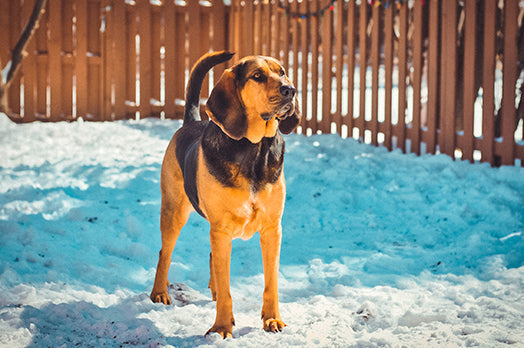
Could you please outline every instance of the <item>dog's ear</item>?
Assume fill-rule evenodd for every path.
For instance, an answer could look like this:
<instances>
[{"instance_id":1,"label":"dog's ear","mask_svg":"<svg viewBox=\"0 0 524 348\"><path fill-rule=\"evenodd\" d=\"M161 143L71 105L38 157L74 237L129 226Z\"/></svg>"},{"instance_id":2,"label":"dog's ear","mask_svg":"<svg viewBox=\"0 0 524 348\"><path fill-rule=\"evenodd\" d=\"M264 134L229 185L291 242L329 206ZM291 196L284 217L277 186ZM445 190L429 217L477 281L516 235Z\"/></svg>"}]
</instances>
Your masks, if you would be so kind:
<instances>
[{"instance_id":1,"label":"dog's ear","mask_svg":"<svg viewBox=\"0 0 524 348\"><path fill-rule=\"evenodd\" d=\"M239 140L244 137L247 131L247 119L244 108L241 103L237 89L235 75L232 69L226 69L216 85L213 89L206 105L206 111L211 120L215 123L230 137L236 140Z\"/></svg>"},{"instance_id":2,"label":"dog's ear","mask_svg":"<svg viewBox=\"0 0 524 348\"><path fill-rule=\"evenodd\" d=\"M301 114L299 106L299 102L297 97L295 97L294 109L291 114L284 118L280 119L279 126L279 130L284 134L288 134L295 130L298 126L300 124L301 118Z\"/></svg>"}]
</instances>

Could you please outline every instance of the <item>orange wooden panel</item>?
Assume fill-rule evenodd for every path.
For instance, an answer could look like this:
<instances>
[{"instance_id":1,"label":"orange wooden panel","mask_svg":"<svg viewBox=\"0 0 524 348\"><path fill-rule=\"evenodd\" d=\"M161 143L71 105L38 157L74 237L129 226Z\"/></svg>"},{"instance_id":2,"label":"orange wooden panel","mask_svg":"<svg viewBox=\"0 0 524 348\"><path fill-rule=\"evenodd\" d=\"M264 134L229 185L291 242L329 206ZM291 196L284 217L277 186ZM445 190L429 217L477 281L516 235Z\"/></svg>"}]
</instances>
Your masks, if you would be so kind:
<instances>
[{"instance_id":1,"label":"orange wooden panel","mask_svg":"<svg viewBox=\"0 0 524 348\"><path fill-rule=\"evenodd\" d=\"M280 47L282 47L283 53L282 61L285 68L289 73L289 44L290 26L291 24L288 15L285 14L281 16L282 21L281 24L281 30L282 34L281 37L282 39ZM290 4L290 0L284 0L282 5L286 8L289 8Z\"/></svg>"},{"instance_id":2,"label":"orange wooden panel","mask_svg":"<svg viewBox=\"0 0 524 348\"><path fill-rule=\"evenodd\" d=\"M175 118L175 98L176 100L175 86L177 82L176 77L176 59L177 55L175 43L176 33L176 20L175 5L173 1L165 1L163 4L164 17L165 55L164 65L165 63L165 107L164 109L166 118Z\"/></svg>"},{"instance_id":3,"label":"orange wooden panel","mask_svg":"<svg viewBox=\"0 0 524 348\"><path fill-rule=\"evenodd\" d=\"M122 38L127 41L126 56L126 63L125 63L127 74L127 80L126 85L127 87L126 98L133 107L132 110L136 112L135 106L139 104L136 87L138 69L137 56L137 48L138 22L136 5L126 5L126 13L127 33L125 38ZM132 116L135 116L133 111Z\"/></svg>"},{"instance_id":4,"label":"orange wooden panel","mask_svg":"<svg viewBox=\"0 0 524 348\"><path fill-rule=\"evenodd\" d=\"M253 4L253 33L254 49L253 54L262 55L262 45L263 47L262 40L263 42L262 33L263 29L262 10L262 2L257 2Z\"/></svg>"},{"instance_id":5,"label":"orange wooden panel","mask_svg":"<svg viewBox=\"0 0 524 348\"><path fill-rule=\"evenodd\" d=\"M335 23L335 31L334 35L335 39L335 58L336 94L336 113L333 121L337 123L337 130L341 135L342 115L342 89L343 81L344 59L344 0L338 0L336 3L335 14L336 18Z\"/></svg>"},{"instance_id":6,"label":"orange wooden panel","mask_svg":"<svg viewBox=\"0 0 524 348\"><path fill-rule=\"evenodd\" d=\"M502 108L502 141L501 165L513 165L515 153L515 141L514 136L516 115L515 100L516 96L515 91L517 78L519 73L517 69L518 55L518 21L519 7L518 0L505 0L504 5L504 46L503 69L503 85Z\"/></svg>"},{"instance_id":7,"label":"orange wooden panel","mask_svg":"<svg viewBox=\"0 0 524 348\"><path fill-rule=\"evenodd\" d=\"M379 81L380 53L380 28L381 6L374 5L372 12L372 18L373 24L371 36L371 54L372 76L372 105L370 125L368 129L371 130L371 143L376 146L378 145L378 109L379 101L378 97Z\"/></svg>"},{"instance_id":8,"label":"orange wooden panel","mask_svg":"<svg viewBox=\"0 0 524 348\"><path fill-rule=\"evenodd\" d=\"M440 151L454 157L455 143L455 124L456 80L456 39L457 37L456 28L457 17L456 0L443 0L442 7L442 51L447 53L442 55L441 66L441 99L440 128L441 136L439 139Z\"/></svg>"},{"instance_id":9,"label":"orange wooden panel","mask_svg":"<svg viewBox=\"0 0 524 348\"><path fill-rule=\"evenodd\" d=\"M49 62L50 84L50 120L56 121L63 117L62 88L62 50L61 46L62 40L62 28L61 24L62 18L62 8L61 0L49 0L49 41L48 45L49 49Z\"/></svg>"},{"instance_id":10,"label":"orange wooden panel","mask_svg":"<svg viewBox=\"0 0 524 348\"><path fill-rule=\"evenodd\" d=\"M271 55L270 49L272 40L271 29L271 6L269 2L262 2L262 6L263 16L262 14L263 27L262 34L263 44L262 55Z\"/></svg>"},{"instance_id":11,"label":"orange wooden panel","mask_svg":"<svg viewBox=\"0 0 524 348\"><path fill-rule=\"evenodd\" d=\"M141 119L151 116L152 110L151 106L152 74L152 59L151 36L151 8L149 0L137 0L136 3L139 20L138 33L140 37L139 56L140 100L139 110Z\"/></svg>"},{"instance_id":12,"label":"orange wooden panel","mask_svg":"<svg viewBox=\"0 0 524 348\"><path fill-rule=\"evenodd\" d=\"M133 84L134 80L128 78L128 70L127 66L129 63L127 56L129 40L129 22L126 13L125 3L122 1L114 1L112 10L106 21L106 39L110 44L112 51L112 61L107 63L111 64L111 69L107 73L111 75L111 80L113 84L114 92L114 101L113 110L115 119L122 119L127 117L127 109L126 105L128 84ZM130 99L134 100L134 95Z\"/></svg>"},{"instance_id":13,"label":"orange wooden panel","mask_svg":"<svg viewBox=\"0 0 524 348\"><path fill-rule=\"evenodd\" d=\"M429 6L429 36L428 59L428 91L427 114L427 131L426 152L432 154L436 153L438 108L439 104L439 61L440 57L439 34L440 2L434 1L430 1Z\"/></svg>"},{"instance_id":14,"label":"orange wooden panel","mask_svg":"<svg viewBox=\"0 0 524 348\"><path fill-rule=\"evenodd\" d=\"M484 2L484 27L483 50L483 91L482 95L483 125L482 137L485 141L482 150L482 161L494 163L494 141L495 136L494 127L495 121L494 117L495 111L494 85L495 75L495 62L496 16L492 15L496 12L496 3L491 1Z\"/></svg>"},{"instance_id":15,"label":"orange wooden panel","mask_svg":"<svg viewBox=\"0 0 524 348\"><path fill-rule=\"evenodd\" d=\"M476 64L475 60L476 42L476 25L477 7L476 0L466 0L465 5L465 36L464 67L464 88L463 92L464 108L464 138L462 151L463 155L462 159L468 160L473 163L474 137L473 131L474 123L474 104L477 96L475 86L475 76Z\"/></svg>"},{"instance_id":16,"label":"orange wooden panel","mask_svg":"<svg viewBox=\"0 0 524 348\"><path fill-rule=\"evenodd\" d=\"M151 98L157 102L161 102L161 95L160 91L161 87L161 41L161 32L162 16L161 11L159 7L152 4L149 6L152 10L151 17L151 65L152 63L151 72L151 90L150 94Z\"/></svg>"},{"instance_id":17,"label":"orange wooden panel","mask_svg":"<svg viewBox=\"0 0 524 348\"><path fill-rule=\"evenodd\" d=\"M412 123L411 152L420 155L421 149L420 145L421 139L421 82L423 66L422 67L423 53L423 42L422 38L423 28L423 7L422 2L419 1L414 3L414 9L413 18L414 22L413 45L413 70L412 74L413 78L412 84L413 88L413 118Z\"/></svg>"},{"instance_id":18,"label":"orange wooden panel","mask_svg":"<svg viewBox=\"0 0 524 348\"><path fill-rule=\"evenodd\" d=\"M308 117L309 121L308 128L312 129L313 134L316 134L319 129L318 110L318 102L319 70L319 34L318 29L319 23L319 19L316 15L311 18L310 34L311 36L311 48L312 64L311 69L312 103L311 118ZM313 1L310 5L310 11L315 14L318 10L318 1Z\"/></svg>"},{"instance_id":19,"label":"orange wooden panel","mask_svg":"<svg viewBox=\"0 0 524 348\"><path fill-rule=\"evenodd\" d=\"M271 3L272 8L271 10L272 14L272 18L270 26L271 30L271 50L270 55L274 57L279 60L281 60L280 48L281 34L282 34L281 29L281 18L282 12L279 7L279 3L275 1Z\"/></svg>"},{"instance_id":20,"label":"orange wooden panel","mask_svg":"<svg viewBox=\"0 0 524 348\"><path fill-rule=\"evenodd\" d=\"M299 51L300 53L299 42L300 35L299 28L299 22L301 19L292 16L291 21L291 33L292 37L291 42L292 57L292 61L290 69L292 69L291 74L292 72L292 79L295 86L298 86L299 61ZM291 12L298 13L298 4L295 0L290 6Z\"/></svg>"},{"instance_id":21,"label":"orange wooden panel","mask_svg":"<svg viewBox=\"0 0 524 348\"><path fill-rule=\"evenodd\" d=\"M61 95L62 101L62 114L64 119L71 120L73 115L73 76L74 72L73 65L73 19L74 15L73 10L73 1L62 1L62 32L61 53L62 57L61 61L62 69L62 91Z\"/></svg>"},{"instance_id":22,"label":"orange wooden panel","mask_svg":"<svg viewBox=\"0 0 524 348\"><path fill-rule=\"evenodd\" d=\"M392 150L392 130L391 126L392 122L392 100L393 78L393 62L394 58L393 47L393 20L396 6L390 6L385 10L384 31L384 48L385 90L385 109L384 124L385 128L384 135L384 146L391 150Z\"/></svg>"},{"instance_id":23,"label":"orange wooden panel","mask_svg":"<svg viewBox=\"0 0 524 348\"><path fill-rule=\"evenodd\" d=\"M24 101L23 105L24 113L24 122L30 122L35 120L35 100L37 69L36 37L32 37L26 47L26 51L27 55L24 59L22 68L24 91ZM25 1L23 5L23 23L27 23L33 9L34 1Z\"/></svg>"},{"instance_id":24,"label":"orange wooden panel","mask_svg":"<svg viewBox=\"0 0 524 348\"><path fill-rule=\"evenodd\" d=\"M311 18L306 18L301 20L300 27L300 35L301 57L301 86L295 86L300 92L299 98L300 98L302 102L300 108L304 116L308 113L307 105L308 101L308 74L309 66L308 59L309 47L308 34ZM303 1L300 5L300 9L301 13L308 13L309 1ZM302 133L304 134L307 127L306 117L305 116L301 118ZM297 54L298 57L298 51Z\"/></svg>"},{"instance_id":25,"label":"orange wooden panel","mask_svg":"<svg viewBox=\"0 0 524 348\"><path fill-rule=\"evenodd\" d=\"M367 59L367 26L368 22L367 15L367 2L361 2L360 6L359 19L359 66L360 80L359 84L360 86L359 113L358 118L354 121L359 130L359 138L364 140L365 114L366 90L366 81Z\"/></svg>"},{"instance_id":26,"label":"orange wooden panel","mask_svg":"<svg viewBox=\"0 0 524 348\"><path fill-rule=\"evenodd\" d=\"M331 93L332 83L332 62L333 50L332 46L333 20L333 12L329 9L324 12L322 19L322 120L321 127L322 133L328 134L331 133L331 125L332 121L331 108L332 97Z\"/></svg>"},{"instance_id":27,"label":"orange wooden panel","mask_svg":"<svg viewBox=\"0 0 524 348\"><path fill-rule=\"evenodd\" d=\"M99 1L93 1L89 0L87 3L87 34L85 38L87 42L87 118L91 120L104 120L103 110L102 105L103 105L104 87L103 72L101 66L101 60L102 56L100 32L99 31L101 26L100 7L101 5Z\"/></svg>"},{"instance_id":28,"label":"orange wooden panel","mask_svg":"<svg viewBox=\"0 0 524 348\"><path fill-rule=\"evenodd\" d=\"M400 130L397 136L397 147L404 151L406 150L406 131L405 116L407 103L406 96L407 82L406 84L407 72L407 64L408 22L408 7L405 3L399 10L399 32L398 55L398 88L399 92L398 111L398 129Z\"/></svg>"},{"instance_id":29,"label":"orange wooden panel","mask_svg":"<svg viewBox=\"0 0 524 348\"><path fill-rule=\"evenodd\" d=\"M76 116L86 119L88 107L87 86L88 67L87 52L87 27L88 23L87 16L87 0L75 0L76 18L76 38L77 36L76 44L75 65L76 87Z\"/></svg>"},{"instance_id":30,"label":"orange wooden panel","mask_svg":"<svg viewBox=\"0 0 524 348\"><path fill-rule=\"evenodd\" d=\"M348 92L347 96L348 104L348 113L345 121L348 127L348 137L352 137L353 133L354 109L354 84L355 62L355 57L356 53L355 51L357 35L355 28L356 28L357 18L357 14L355 10L355 2L351 1L346 5L348 6L347 15L347 59L348 81Z\"/></svg>"}]
</instances>

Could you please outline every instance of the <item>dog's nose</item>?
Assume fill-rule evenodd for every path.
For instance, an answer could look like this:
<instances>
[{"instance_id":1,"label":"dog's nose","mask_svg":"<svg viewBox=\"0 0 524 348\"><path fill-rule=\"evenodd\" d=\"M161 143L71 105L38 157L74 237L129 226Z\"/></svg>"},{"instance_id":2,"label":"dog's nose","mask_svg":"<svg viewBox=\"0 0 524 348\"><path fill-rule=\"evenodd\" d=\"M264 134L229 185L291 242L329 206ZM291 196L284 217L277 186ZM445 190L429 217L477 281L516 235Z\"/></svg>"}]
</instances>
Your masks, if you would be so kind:
<instances>
[{"instance_id":1,"label":"dog's nose","mask_svg":"<svg viewBox=\"0 0 524 348\"><path fill-rule=\"evenodd\" d=\"M281 95L285 98L290 99L294 97L296 92L296 90L293 86L289 85L282 85L279 90Z\"/></svg>"}]
</instances>

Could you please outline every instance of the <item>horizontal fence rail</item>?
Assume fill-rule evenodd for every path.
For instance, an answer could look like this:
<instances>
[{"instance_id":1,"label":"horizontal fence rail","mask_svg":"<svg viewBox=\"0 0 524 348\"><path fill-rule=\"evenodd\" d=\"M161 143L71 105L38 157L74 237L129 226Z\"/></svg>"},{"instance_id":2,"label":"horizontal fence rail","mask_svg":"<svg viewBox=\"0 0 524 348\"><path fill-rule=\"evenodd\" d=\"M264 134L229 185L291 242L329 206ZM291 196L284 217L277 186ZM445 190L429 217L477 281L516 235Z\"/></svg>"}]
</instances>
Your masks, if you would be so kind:
<instances>
[{"instance_id":1,"label":"horizontal fence rail","mask_svg":"<svg viewBox=\"0 0 524 348\"><path fill-rule=\"evenodd\" d=\"M198 1L100 0L49 0L39 28L29 46L20 74L9 90L8 105L16 122L74 120L80 118L97 121L151 117L182 118L185 85L190 67L206 51L227 49L237 53L231 64L247 54L272 55L281 61L297 88L304 117L298 132L306 135L335 133L371 144L418 154L444 153L458 159L488 162L495 165L524 165L523 127L524 51L523 7L519 0L492 1L486 0L385 0L381 1L329 0L229 0ZM33 0L0 0L0 62L4 65L32 9ZM202 97L206 98L215 81L227 66L221 65L213 70L203 87Z\"/></svg>"}]
</instances>

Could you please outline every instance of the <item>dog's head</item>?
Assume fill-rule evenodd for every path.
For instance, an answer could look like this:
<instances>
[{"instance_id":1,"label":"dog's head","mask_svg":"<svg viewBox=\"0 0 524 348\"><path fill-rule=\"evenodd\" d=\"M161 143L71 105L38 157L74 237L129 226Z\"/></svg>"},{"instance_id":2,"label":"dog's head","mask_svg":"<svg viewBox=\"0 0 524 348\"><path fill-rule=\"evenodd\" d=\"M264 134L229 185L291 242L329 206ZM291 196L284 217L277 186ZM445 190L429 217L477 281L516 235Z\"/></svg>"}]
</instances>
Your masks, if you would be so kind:
<instances>
[{"instance_id":1,"label":"dog's head","mask_svg":"<svg viewBox=\"0 0 524 348\"><path fill-rule=\"evenodd\" d=\"M274 137L278 128L283 133L287 134L291 132L298 126L301 117L296 96L296 90L286 75L284 69L273 57L251 56L242 59L235 65L225 71L212 91L207 103L207 113L211 120L217 124L229 137L238 140L245 137L253 143L259 143L263 137Z\"/></svg>"}]
</instances>

